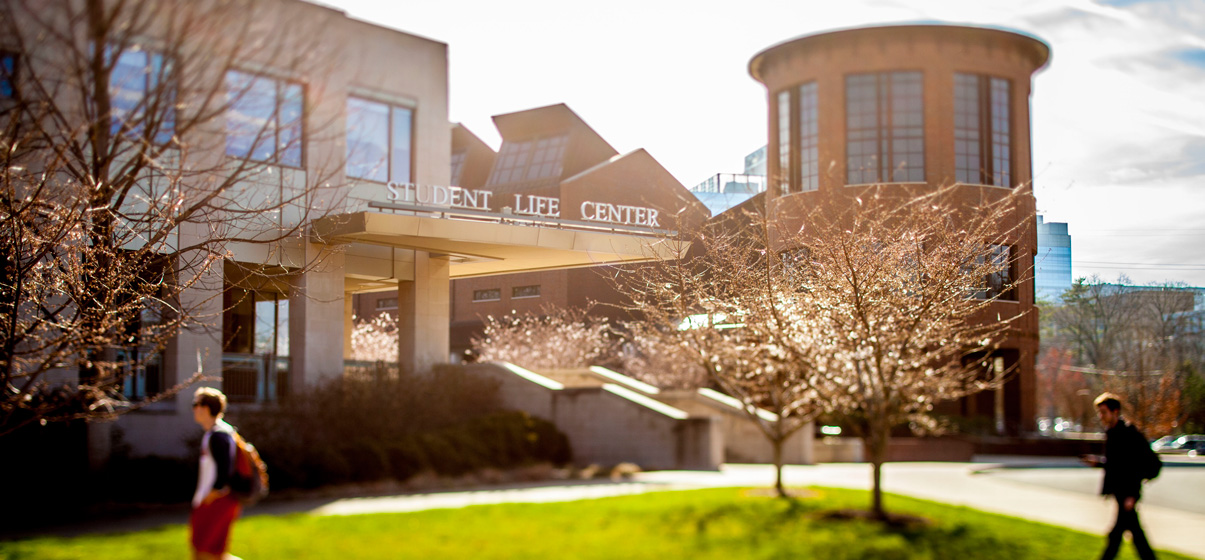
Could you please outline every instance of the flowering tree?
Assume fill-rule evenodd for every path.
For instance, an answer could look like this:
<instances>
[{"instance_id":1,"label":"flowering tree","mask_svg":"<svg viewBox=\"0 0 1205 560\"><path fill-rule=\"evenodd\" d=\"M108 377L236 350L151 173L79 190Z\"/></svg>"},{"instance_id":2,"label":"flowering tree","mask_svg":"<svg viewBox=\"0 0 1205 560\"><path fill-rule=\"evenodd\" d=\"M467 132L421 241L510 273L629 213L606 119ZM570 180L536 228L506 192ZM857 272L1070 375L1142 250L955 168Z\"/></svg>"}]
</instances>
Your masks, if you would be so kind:
<instances>
[{"instance_id":1,"label":"flowering tree","mask_svg":"<svg viewBox=\"0 0 1205 560\"><path fill-rule=\"evenodd\" d=\"M665 240L677 248L676 258L649 265L620 268L616 276L618 289L630 299L630 311L643 315L643 320L625 323L625 329L636 348L637 359L630 365L637 376L662 386L698 386L708 382L739 401L747 418L755 424L772 447L776 474L775 488L780 496L787 496L782 480L782 445L793 435L826 410L828 388L825 351L828 337L820 331L811 311L816 303L806 291L796 290L793 260L772 250L768 223L759 216L749 216L749 228L738 228L723 222L712 222L690 236L694 245Z\"/></svg>"},{"instance_id":2,"label":"flowering tree","mask_svg":"<svg viewBox=\"0 0 1205 560\"><path fill-rule=\"evenodd\" d=\"M1014 267L1013 258L998 249L1014 242L1018 230L1002 231L997 224L1008 223L1017 201L1013 198L975 209L950 202L951 190L943 189L927 195L886 197L871 189L858 198L832 197L803 217L803 227L792 232L776 226L761 213L714 220L691 237L695 246L679 251L675 260L625 270L619 287L631 300L631 311L643 313L646 320L626 325L631 332L697 364L710 381L744 403L746 413L778 451L786 438L822 413L844 416L864 440L874 471L873 513L882 517L881 474L891 428L901 424L926 425L935 403L999 385L1005 372L988 375L983 364L1006 335L1011 317L984 317L993 301L1010 290L1015 280L1003 272ZM773 413L769 419L758 413L759 408ZM781 473L775 485L782 496Z\"/></svg>"},{"instance_id":3,"label":"flowering tree","mask_svg":"<svg viewBox=\"0 0 1205 560\"><path fill-rule=\"evenodd\" d=\"M998 248L1011 246L1028 222L1011 217L1025 191L1021 188L997 202L976 207L952 201L953 189L941 189L925 195L907 196L897 190L869 189L856 198L832 197L807 215L802 230L782 237L785 246L799 248L800 287L813 297L821 331L831 334L826 352L832 352L828 380L832 385L830 407L844 416L862 437L873 469L872 513L884 517L881 493L881 467L885 460L891 428L905 423L919 428L930 424L934 404L1000 385L1007 371L991 371L991 354L1007 336L1012 317L1000 317L990 307L994 301L1015 288L1015 258ZM1014 230L1000 227L1009 223L1019 224Z\"/></svg>"},{"instance_id":4,"label":"flowering tree","mask_svg":"<svg viewBox=\"0 0 1205 560\"><path fill-rule=\"evenodd\" d=\"M355 325L351 334L351 358L357 361L393 364L398 362L398 334L396 320L391 313L381 313L369 320L353 319Z\"/></svg>"},{"instance_id":5,"label":"flowering tree","mask_svg":"<svg viewBox=\"0 0 1205 560\"><path fill-rule=\"evenodd\" d=\"M587 367L611 360L616 351L616 344L607 319L589 316L589 309L543 306L539 314L513 314L500 318L487 316L484 332L470 341L479 361L506 361L525 368L537 370Z\"/></svg>"}]
</instances>

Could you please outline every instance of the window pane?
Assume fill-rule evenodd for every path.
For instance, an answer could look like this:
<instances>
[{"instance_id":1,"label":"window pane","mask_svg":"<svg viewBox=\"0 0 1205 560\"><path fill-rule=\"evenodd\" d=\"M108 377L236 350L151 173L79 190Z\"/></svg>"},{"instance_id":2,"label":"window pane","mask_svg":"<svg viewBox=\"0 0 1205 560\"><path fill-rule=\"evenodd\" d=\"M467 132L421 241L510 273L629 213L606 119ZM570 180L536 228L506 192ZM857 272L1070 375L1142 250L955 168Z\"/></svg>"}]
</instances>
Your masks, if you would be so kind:
<instances>
[{"instance_id":1,"label":"window pane","mask_svg":"<svg viewBox=\"0 0 1205 560\"><path fill-rule=\"evenodd\" d=\"M530 285L528 286L520 286L512 288L512 298L534 298L540 296L540 285Z\"/></svg>"},{"instance_id":2,"label":"window pane","mask_svg":"<svg viewBox=\"0 0 1205 560\"><path fill-rule=\"evenodd\" d=\"M277 155L281 164L297 167L302 165L303 107L303 88L297 84L283 84L282 89L282 97L279 103L279 134Z\"/></svg>"},{"instance_id":3,"label":"window pane","mask_svg":"<svg viewBox=\"0 0 1205 560\"><path fill-rule=\"evenodd\" d=\"M277 300L276 341L276 354L280 357L286 357L290 355L289 348L290 341L289 336L289 299L282 297Z\"/></svg>"},{"instance_id":4,"label":"window pane","mask_svg":"<svg viewBox=\"0 0 1205 560\"><path fill-rule=\"evenodd\" d=\"M791 121L790 112L790 92L785 90L778 93L778 150L779 154L778 167L780 191L784 193L789 192L791 175L790 156L790 125Z\"/></svg>"},{"instance_id":5,"label":"window pane","mask_svg":"<svg viewBox=\"0 0 1205 560\"><path fill-rule=\"evenodd\" d=\"M799 119L800 191L813 191L818 189L818 125L817 82L811 82L799 87Z\"/></svg>"},{"instance_id":6,"label":"window pane","mask_svg":"<svg viewBox=\"0 0 1205 560\"><path fill-rule=\"evenodd\" d=\"M255 319L254 354L269 354L274 352L276 340L276 326L277 322L276 311L277 306L274 298L255 302Z\"/></svg>"},{"instance_id":7,"label":"window pane","mask_svg":"<svg viewBox=\"0 0 1205 560\"><path fill-rule=\"evenodd\" d=\"M392 107L392 135L391 160L390 180L398 182L411 182L411 165L412 111L406 108Z\"/></svg>"},{"instance_id":8,"label":"window pane","mask_svg":"<svg viewBox=\"0 0 1205 560\"><path fill-rule=\"evenodd\" d=\"M1012 185L1010 152L1011 144L1011 138L1009 122L1010 90L1010 81L992 77L991 82L992 153L993 160L992 175L992 184L1007 187Z\"/></svg>"},{"instance_id":9,"label":"window pane","mask_svg":"<svg viewBox=\"0 0 1205 560\"><path fill-rule=\"evenodd\" d=\"M878 74L855 74L846 77L846 119L847 141L847 184L875 183L880 180L878 170L880 152L878 140L883 132L880 127Z\"/></svg>"},{"instance_id":10,"label":"window pane","mask_svg":"<svg viewBox=\"0 0 1205 560\"><path fill-rule=\"evenodd\" d=\"M388 127L389 109L387 105L349 97L347 120L347 176L382 182L388 182L387 154L389 149Z\"/></svg>"},{"instance_id":11,"label":"window pane","mask_svg":"<svg viewBox=\"0 0 1205 560\"><path fill-rule=\"evenodd\" d=\"M275 110L276 86L274 81L231 70L227 75L227 96L230 109L227 114L227 155L261 161L271 161L274 155L275 133Z\"/></svg>"},{"instance_id":12,"label":"window pane","mask_svg":"<svg viewBox=\"0 0 1205 560\"><path fill-rule=\"evenodd\" d=\"M909 140L898 149L893 146L893 152L890 156L893 166L893 180L918 182L924 180L923 107L922 76L920 72L897 72L891 74L891 83L890 90L892 113L892 129L889 135L897 141L903 139ZM886 154L879 154L886 161Z\"/></svg>"},{"instance_id":13,"label":"window pane","mask_svg":"<svg viewBox=\"0 0 1205 560\"><path fill-rule=\"evenodd\" d=\"M149 69L147 53L140 51L125 50L120 54L111 71L109 85L109 91L111 98L112 133L117 134L126 127L133 135L138 135L142 127L140 115L145 109L142 105L147 93L147 76Z\"/></svg>"},{"instance_id":14,"label":"window pane","mask_svg":"<svg viewBox=\"0 0 1205 560\"><path fill-rule=\"evenodd\" d=\"M452 186L457 186L460 184L466 153L465 151L461 151L452 154L450 164L451 169L450 176L450 182Z\"/></svg>"},{"instance_id":15,"label":"window pane","mask_svg":"<svg viewBox=\"0 0 1205 560\"><path fill-rule=\"evenodd\" d=\"M395 298L382 298L377 300L375 306L376 310L389 309L396 309L398 306L398 298L394 297Z\"/></svg>"},{"instance_id":16,"label":"window pane","mask_svg":"<svg viewBox=\"0 0 1205 560\"><path fill-rule=\"evenodd\" d=\"M174 135L176 92L169 82L171 78L172 66L169 62L165 63L164 57L160 54L155 53L151 55L151 66L148 78L148 83L150 90L157 98L152 102L158 106L150 108L163 112L155 134L155 142L162 144L169 143ZM161 87L160 84L164 84L170 87Z\"/></svg>"},{"instance_id":17,"label":"window pane","mask_svg":"<svg viewBox=\"0 0 1205 560\"><path fill-rule=\"evenodd\" d=\"M473 297L473 301L477 302L484 301L495 301L500 300L501 291L499 287L494 289L474 290Z\"/></svg>"},{"instance_id":18,"label":"window pane","mask_svg":"<svg viewBox=\"0 0 1205 560\"><path fill-rule=\"evenodd\" d=\"M15 94L16 56L10 53L0 53L0 97L12 98Z\"/></svg>"}]
</instances>

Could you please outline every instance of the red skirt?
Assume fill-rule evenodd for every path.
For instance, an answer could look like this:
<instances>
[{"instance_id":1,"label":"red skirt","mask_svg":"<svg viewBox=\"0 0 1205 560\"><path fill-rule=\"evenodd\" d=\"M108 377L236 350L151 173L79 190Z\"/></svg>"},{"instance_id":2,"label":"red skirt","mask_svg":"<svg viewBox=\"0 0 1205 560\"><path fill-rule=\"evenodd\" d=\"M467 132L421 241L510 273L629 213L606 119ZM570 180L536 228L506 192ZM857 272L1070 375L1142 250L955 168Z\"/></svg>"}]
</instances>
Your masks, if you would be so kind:
<instances>
[{"instance_id":1,"label":"red skirt","mask_svg":"<svg viewBox=\"0 0 1205 560\"><path fill-rule=\"evenodd\" d=\"M241 511L241 504L236 497L228 494L192 510L190 522L192 547L197 551L221 556L227 550L231 526Z\"/></svg>"}]
</instances>

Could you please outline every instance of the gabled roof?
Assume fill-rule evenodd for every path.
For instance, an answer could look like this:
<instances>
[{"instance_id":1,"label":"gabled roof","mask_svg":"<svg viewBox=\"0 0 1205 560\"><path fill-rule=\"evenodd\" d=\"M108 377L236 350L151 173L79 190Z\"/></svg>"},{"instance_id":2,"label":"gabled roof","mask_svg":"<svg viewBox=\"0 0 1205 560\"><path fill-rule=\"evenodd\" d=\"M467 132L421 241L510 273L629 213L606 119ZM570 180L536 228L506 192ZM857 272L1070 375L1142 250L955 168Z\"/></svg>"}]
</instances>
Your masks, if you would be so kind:
<instances>
[{"instance_id":1,"label":"gabled roof","mask_svg":"<svg viewBox=\"0 0 1205 560\"><path fill-rule=\"evenodd\" d=\"M497 128L503 139L520 139L539 136L549 136L561 133L566 133L574 129L585 131L610 148L613 153L619 153L564 103L551 105L492 117Z\"/></svg>"}]
</instances>

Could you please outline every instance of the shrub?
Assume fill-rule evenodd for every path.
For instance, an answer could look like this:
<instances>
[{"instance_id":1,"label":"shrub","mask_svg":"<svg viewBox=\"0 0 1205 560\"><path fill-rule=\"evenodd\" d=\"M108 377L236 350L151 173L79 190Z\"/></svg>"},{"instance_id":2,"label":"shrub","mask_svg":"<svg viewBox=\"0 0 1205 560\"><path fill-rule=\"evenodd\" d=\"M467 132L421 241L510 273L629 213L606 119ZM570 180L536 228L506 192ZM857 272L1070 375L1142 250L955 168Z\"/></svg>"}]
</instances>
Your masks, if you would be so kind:
<instances>
[{"instance_id":1,"label":"shrub","mask_svg":"<svg viewBox=\"0 0 1205 560\"><path fill-rule=\"evenodd\" d=\"M431 375L405 375L391 378L342 377L258 411L238 411L230 420L255 445L268 465L273 489L304 488L353 482L369 482L390 478L403 481L427 470L443 475L456 476L487 468L510 468L539 462L566 463L572 458L567 438L550 422L519 412L501 411L497 403L497 384L468 376L459 369L441 368Z\"/></svg>"}]
</instances>

